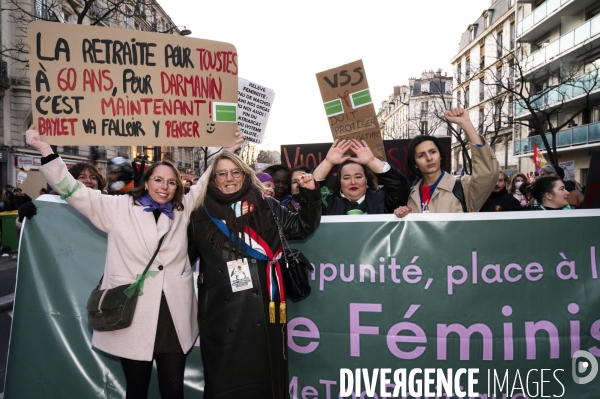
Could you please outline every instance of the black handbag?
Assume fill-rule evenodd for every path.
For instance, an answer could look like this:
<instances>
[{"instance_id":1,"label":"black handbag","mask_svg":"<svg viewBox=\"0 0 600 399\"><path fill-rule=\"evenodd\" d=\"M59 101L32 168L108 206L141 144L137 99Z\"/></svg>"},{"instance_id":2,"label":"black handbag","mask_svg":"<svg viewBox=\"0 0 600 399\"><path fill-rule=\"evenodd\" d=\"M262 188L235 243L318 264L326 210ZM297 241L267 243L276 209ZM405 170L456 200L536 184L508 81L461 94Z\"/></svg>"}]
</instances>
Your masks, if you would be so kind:
<instances>
[{"instance_id":1,"label":"black handbag","mask_svg":"<svg viewBox=\"0 0 600 399\"><path fill-rule=\"evenodd\" d=\"M155 252L140 278L133 283L119 286L109 289L101 290L100 287L102 283L103 277L100 280L97 286L91 293L86 305L86 309L88 313L88 323L89 327L97 331L113 331L126 328L130 326L132 322L137 302L138 296L142 295L141 289L139 285L139 280L143 281L161 246L164 236L160 240L157 248Z\"/></svg>"},{"instance_id":2,"label":"black handbag","mask_svg":"<svg viewBox=\"0 0 600 399\"><path fill-rule=\"evenodd\" d=\"M309 271L311 272L315 269L302 252L296 249L290 248L286 238L283 233L283 229L268 197L266 198L278 228L283 250L283 258L285 265L282 271L286 297L293 302L298 302L304 299L310 295L311 291L309 276Z\"/></svg>"}]
</instances>

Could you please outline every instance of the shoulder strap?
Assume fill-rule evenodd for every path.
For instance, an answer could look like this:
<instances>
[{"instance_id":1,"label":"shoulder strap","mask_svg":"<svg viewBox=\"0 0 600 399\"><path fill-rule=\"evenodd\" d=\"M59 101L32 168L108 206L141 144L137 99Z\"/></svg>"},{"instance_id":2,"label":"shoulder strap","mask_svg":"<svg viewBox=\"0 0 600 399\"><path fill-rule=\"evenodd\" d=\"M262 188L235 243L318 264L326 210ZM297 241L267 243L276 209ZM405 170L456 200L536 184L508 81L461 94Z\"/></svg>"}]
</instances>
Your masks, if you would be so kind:
<instances>
[{"instance_id":1,"label":"shoulder strap","mask_svg":"<svg viewBox=\"0 0 600 399\"><path fill-rule=\"evenodd\" d=\"M461 203L462 209L464 213L468 213L468 211L466 203L464 197L464 193L462 183L460 177L458 180L457 178L452 191L454 195L459 201Z\"/></svg>"},{"instance_id":2,"label":"shoulder strap","mask_svg":"<svg viewBox=\"0 0 600 399\"><path fill-rule=\"evenodd\" d=\"M282 227L275 211L271 202L273 200L269 197L265 197L269 205L269 207L274 218L277 226L282 246L284 252L287 248L288 252L290 249L289 245L285 236L283 232L283 228ZM287 264L287 259L284 258Z\"/></svg>"},{"instance_id":3,"label":"shoulder strap","mask_svg":"<svg viewBox=\"0 0 600 399\"><path fill-rule=\"evenodd\" d=\"M145 269L142 275L146 275L146 274L151 266L157 255L157 254L159 251L163 241L166 234L164 235L163 235L159 241L157 248L154 253L151 259ZM101 285L103 280L103 276L102 276L98 284L97 288L99 289L100 285Z\"/></svg>"}]
</instances>

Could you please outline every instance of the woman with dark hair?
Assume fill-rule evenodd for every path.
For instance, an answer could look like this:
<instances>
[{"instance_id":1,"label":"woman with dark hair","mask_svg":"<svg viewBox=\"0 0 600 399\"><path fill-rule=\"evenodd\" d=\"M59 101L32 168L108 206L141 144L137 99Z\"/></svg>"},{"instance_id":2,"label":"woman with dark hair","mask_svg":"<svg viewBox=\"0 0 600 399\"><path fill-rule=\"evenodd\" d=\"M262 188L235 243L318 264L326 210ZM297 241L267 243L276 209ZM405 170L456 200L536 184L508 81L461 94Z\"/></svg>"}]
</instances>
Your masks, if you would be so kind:
<instances>
[{"instance_id":1,"label":"woman with dark hair","mask_svg":"<svg viewBox=\"0 0 600 399\"><path fill-rule=\"evenodd\" d=\"M533 210L568 210L575 209L568 204L569 193L566 189L564 183L559 176L545 176L537 179L531 186L531 194L536 201L533 206Z\"/></svg>"},{"instance_id":2,"label":"woman with dark hair","mask_svg":"<svg viewBox=\"0 0 600 399\"><path fill-rule=\"evenodd\" d=\"M205 384L204 399L281 399L289 397L287 359L286 300L278 262L281 246L276 217L282 227L283 233L287 239L307 238L319 225L321 213L320 193L310 173L302 175L299 184L300 209L298 213L290 212L271 197L263 196L263 187L252 169L245 164L242 159L232 153L219 153L210 168L210 181L205 185L188 229L190 260L200 259L200 273L198 281L198 319Z\"/></svg>"},{"instance_id":3,"label":"woman with dark hair","mask_svg":"<svg viewBox=\"0 0 600 399\"><path fill-rule=\"evenodd\" d=\"M323 182L334 165L339 165L335 185L332 192L323 199L325 215L345 215L378 214L392 213L398 206L406 204L409 189L407 180L399 171L375 157L365 141L361 143L356 140L336 140L328 152L326 158L313 172L316 182ZM354 158L344 154L349 150L355 153ZM377 177L377 183L383 187L379 190L374 181L373 176Z\"/></svg>"},{"instance_id":4,"label":"woman with dark hair","mask_svg":"<svg viewBox=\"0 0 600 399\"><path fill-rule=\"evenodd\" d=\"M453 176L443 171L444 153L440 142L434 136L417 136L409 143L407 164L411 171L421 178L411 191L408 202L408 206L401 206L394 211L394 215L401 218L412 212L417 213L463 213L465 208L469 212L477 212L488 198L498 180L499 172L499 165L493 152L482 137L475 130L471 122L467 111L461 108L446 111L445 115L447 122L458 124L466 134L472 145L470 146L473 166L472 175L467 175L458 180Z\"/></svg>"},{"instance_id":5,"label":"woman with dark hair","mask_svg":"<svg viewBox=\"0 0 600 399\"><path fill-rule=\"evenodd\" d=\"M40 136L33 125L27 132L27 143L38 150L42 156L40 171L55 191L99 229L107 233L107 253L101 289L107 289L136 282L143 285L130 327L114 331L94 331L92 344L95 348L120 358L126 381L126 399L147 398L154 358L157 364L159 388L162 398L183 398L183 383L186 353L191 349L198 335L197 311L191 266L187 254L187 228L191 213L203 187L204 181L192 188L189 194L184 196L180 173L170 161L155 162L144 172L138 185L125 195L111 196L86 187L69 173L63 161ZM158 253L145 277L141 275L157 249ZM239 137L235 143L241 144Z\"/></svg>"},{"instance_id":6,"label":"woman with dark hair","mask_svg":"<svg viewBox=\"0 0 600 399\"><path fill-rule=\"evenodd\" d=\"M275 164L277 165L272 165L266 168L264 172L272 176L275 188L274 193L275 193L274 198L279 201L283 201L290 194L289 189L289 168L281 164Z\"/></svg>"},{"instance_id":7,"label":"woman with dark hair","mask_svg":"<svg viewBox=\"0 0 600 399\"><path fill-rule=\"evenodd\" d=\"M69 173L76 179L82 182L86 187L96 190L104 191L106 185L106 181L105 177L101 174L98 168L94 165L90 163L84 162L78 162L69 169Z\"/></svg>"},{"instance_id":8,"label":"woman with dark hair","mask_svg":"<svg viewBox=\"0 0 600 399\"><path fill-rule=\"evenodd\" d=\"M288 174L289 178L288 186L290 187L291 194L281 201L281 205L285 207L292 212L298 212L300 207L300 197L299 199L300 186L299 184L303 175L309 174L311 170L307 166L300 165L293 168Z\"/></svg>"}]
</instances>

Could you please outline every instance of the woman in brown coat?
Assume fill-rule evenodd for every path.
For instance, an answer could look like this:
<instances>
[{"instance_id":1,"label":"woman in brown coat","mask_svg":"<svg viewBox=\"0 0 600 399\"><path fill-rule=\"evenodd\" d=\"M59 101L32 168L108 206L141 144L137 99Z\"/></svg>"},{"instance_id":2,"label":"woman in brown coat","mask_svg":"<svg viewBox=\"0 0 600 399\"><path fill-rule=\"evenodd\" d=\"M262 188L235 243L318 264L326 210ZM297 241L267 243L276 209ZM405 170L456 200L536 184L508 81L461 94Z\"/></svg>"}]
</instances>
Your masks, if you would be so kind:
<instances>
[{"instance_id":1,"label":"woman in brown coat","mask_svg":"<svg viewBox=\"0 0 600 399\"><path fill-rule=\"evenodd\" d=\"M488 198L494 187L499 175L499 164L493 152L482 137L476 132L471 122L467 111L461 108L446 111L445 116L448 122L458 124L465 132L471 143L471 154L473 162L473 168L472 175L463 176L460 180L463 202L458 198L456 191L457 179L453 176L444 172L442 168L444 156L441 146L434 136L416 136L409 145L408 166L421 180L412 188L408 201L408 205L398 207L393 213L400 218L410 213L462 213L464 208L469 212L477 212Z\"/></svg>"}]
</instances>

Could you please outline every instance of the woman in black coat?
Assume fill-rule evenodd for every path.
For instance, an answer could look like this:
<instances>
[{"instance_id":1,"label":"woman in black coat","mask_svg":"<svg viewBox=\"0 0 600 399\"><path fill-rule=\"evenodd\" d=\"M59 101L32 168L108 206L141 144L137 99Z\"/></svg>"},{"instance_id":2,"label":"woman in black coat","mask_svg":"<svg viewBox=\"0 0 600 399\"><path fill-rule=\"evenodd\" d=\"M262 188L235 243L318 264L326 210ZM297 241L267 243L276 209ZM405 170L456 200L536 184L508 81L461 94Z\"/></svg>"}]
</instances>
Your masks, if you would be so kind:
<instances>
[{"instance_id":1,"label":"woman in black coat","mask_svg":"<svg viewBox=\"0 0 600 399\"><path fill-rule=\"evenodd\" d=\"M406 205L409 193L409 186L405 177L397 170L387 163L375 158L365 141L361 143L356 140L335 140L325 159L313 172L314 179L321 184L325 179L334 165L339 165L335 185L331 193L326 194L323 199L324 208L323 213L329 215L391 214L399 206ZM354 158L345 154L350 150L355 154ZM375 184L374 177L381 188L377 189Z\"/></svg>"},{"instance_id":2,"label":"woman in black coat","mask_svg":"<svg viewBox=\"0 0 600 399\"><path fill-rule=\"evenodd\" d=\"M200 258L200 273L198 281L198 320L200 332L200 342L205 378L204 399L277 399L289 397L287 364L286 309L284 292L278 282L281 270L279 264L262 259L278 259L281 243L274 215L278 218L287 239L302 239L312 234L319 225L321 213L320 193L311 175L303 175L300 192L301 207L298 213L290 212L275 200L263 195L263 188L253 171L236 155L222 152L215 159L210 180L192 217L188 232L191 259ZM233 241L232 237L244 237L243 241Z\"/></svg>"}]
</instances>

